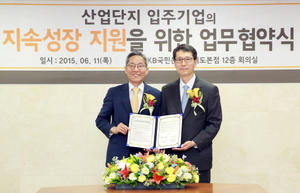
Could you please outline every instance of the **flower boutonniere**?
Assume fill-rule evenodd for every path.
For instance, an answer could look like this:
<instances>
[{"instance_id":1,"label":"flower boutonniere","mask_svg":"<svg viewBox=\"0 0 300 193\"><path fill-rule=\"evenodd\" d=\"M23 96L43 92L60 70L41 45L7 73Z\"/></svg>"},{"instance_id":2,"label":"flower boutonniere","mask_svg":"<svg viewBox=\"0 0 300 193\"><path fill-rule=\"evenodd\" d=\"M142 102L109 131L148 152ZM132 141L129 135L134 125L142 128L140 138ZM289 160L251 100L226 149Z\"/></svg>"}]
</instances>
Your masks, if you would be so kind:
<instances>
[{"instance_id":1,"label":"flower boutonniere","mask_svg":"<svg viewBox=\"0 0 300 193\"><path fill-rule=\"evenodd\" d=\"M191 105L194 109L194 115L196 116L197 114L195 110L197 106L200 107L205 113L205 110L203 106L201 105L203 98L203 94L200 90L200 88L195 88L192 90L188 90L187 93L189 97L192 101L192 104Z\"/></svg>"},{"instance_id":2,"label":"flower boutonniere","mask_svg":"<svg viewBox=\"0 0 300 193\"><path fill-rule=\"evenodd\" d=\"M154 105L157 101L154 96L150 94L144 93L143 95L143 99L144 103L143 108L139 111L141 112L146 109L148 109L150 113L150 116L152 116L152 113L154 109Z\"/></svg>"}]
</instances>

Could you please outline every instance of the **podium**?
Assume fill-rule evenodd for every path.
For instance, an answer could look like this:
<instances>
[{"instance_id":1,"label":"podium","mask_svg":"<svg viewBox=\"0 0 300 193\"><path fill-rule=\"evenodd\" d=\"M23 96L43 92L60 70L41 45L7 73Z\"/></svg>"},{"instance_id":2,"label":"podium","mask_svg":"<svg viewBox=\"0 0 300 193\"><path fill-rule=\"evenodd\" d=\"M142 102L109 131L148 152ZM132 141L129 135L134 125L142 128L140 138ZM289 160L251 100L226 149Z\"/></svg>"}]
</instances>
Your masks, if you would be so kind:
<instances>
[{"instance_id":1,"label":"podium","mask_svg":"<svg viewBox=\"0 0 300 193\"><path fill-rule=\"evenodd\" d=\"M150 193L268 193L262 187L256 184L231 184L211 183L197 183L193 184L189 184L183 189L173 189L151 190L117 190L113 187L106 188L101 185L95 185L75 186L53 187L48 187L42 188L36 193L133 193L131 192L138 193L145 193L143 192Z\"/></svg>"}]
</instances>

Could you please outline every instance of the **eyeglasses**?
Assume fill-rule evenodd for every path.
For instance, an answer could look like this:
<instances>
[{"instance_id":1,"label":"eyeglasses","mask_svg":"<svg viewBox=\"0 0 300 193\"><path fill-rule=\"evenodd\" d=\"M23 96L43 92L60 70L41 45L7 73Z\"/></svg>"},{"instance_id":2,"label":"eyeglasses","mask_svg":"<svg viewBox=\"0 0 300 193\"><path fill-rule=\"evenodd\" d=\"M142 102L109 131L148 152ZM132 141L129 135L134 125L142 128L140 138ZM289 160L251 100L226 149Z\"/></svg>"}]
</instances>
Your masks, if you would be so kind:
<instances>
[{"instance_id":1,"label":"eyeglasses","mask_svg":"<svg viewBox=\"0 0 300 193\"><path fill-rule=\"evenodd\" d=\"M144 69L145 67L146 69L146 65L144 64L134 64L133 63L125 65L131 70L134 70L136 67L140 70Z\"/></svg>"},{"instance_id":2,"label":"eyeglasses","mask_svg":"<svg viewBox=\"0 0 300 193\"><path fill-rule=\"evenodd\" d=\"M191 61L195 59L193 58L178 58L174 60L176 62L174 63L181 64L184 60L185 62L185 63L189 64L189 63L193 62Z\"/></svg>"}]
</instances>

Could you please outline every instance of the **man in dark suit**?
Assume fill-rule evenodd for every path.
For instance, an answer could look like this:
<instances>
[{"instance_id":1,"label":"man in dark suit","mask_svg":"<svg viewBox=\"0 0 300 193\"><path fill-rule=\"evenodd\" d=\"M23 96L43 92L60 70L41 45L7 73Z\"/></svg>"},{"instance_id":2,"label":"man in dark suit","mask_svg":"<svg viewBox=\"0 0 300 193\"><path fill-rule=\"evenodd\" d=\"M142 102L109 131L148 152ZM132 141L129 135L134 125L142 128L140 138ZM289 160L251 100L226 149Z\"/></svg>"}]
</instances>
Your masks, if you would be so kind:
<instances>
[{"instance_id":1,"label":"man in dark suit","mask_svg":"<svg viewBox=\"0 0 300 193\"><path fill-rule=\"evenodd\" d=\"M222 119L222 113L218 88L214 85L197 77L195 74L194 70L198 62L197 55L197 51L191 46L183 43L173 50L173 58L175 67L181 79L179 79L162 87L162 107L161 111L163 115L183 113L182 132L181 147L177 148L167 149L165 153L172 154L177 154L179 157L186 156L185 160L198 167L200 174L200 183L210 183L210 171L212 167L212 141L219 131ZM181 107L182 101L182 96L187 93L183 90L183 85L187 85L189 89L199 88L199 99L194 101L194 107L192 107L192 100L189 98L185 107ZM201 93L203 94L201 99Z\"/></svg>"},{"instance_id":2,"label":"man in dark suit","mask_svg":"<svg viewBox=\"0 0 300 193\"><path fill-rule=\"evenodd\" d=\"M143 149L126 146L129 120L130 116L130 113L138 113L147 115L151 115L148 109L140 110L144 106L144 102L142 99L143 94L145 93L153 95L157 101L154 107L152 115L157 116L161 114L161 92L157 89L150 86L144 82L144 79L148 73L147 59L141 52L132 52L127 56L126 61L125 72L128 78L129 82L109 89L103 102L103 105L96 119L96 125L109 140L106 158L106 163L111 163L114 156L118 157L120 159L139 152L143 153ZM133 88L139 88L137 93L138 95L138 102L136 112L134 112L131 106L131 101L134 94Z\"/></svg>"}]
</instances>

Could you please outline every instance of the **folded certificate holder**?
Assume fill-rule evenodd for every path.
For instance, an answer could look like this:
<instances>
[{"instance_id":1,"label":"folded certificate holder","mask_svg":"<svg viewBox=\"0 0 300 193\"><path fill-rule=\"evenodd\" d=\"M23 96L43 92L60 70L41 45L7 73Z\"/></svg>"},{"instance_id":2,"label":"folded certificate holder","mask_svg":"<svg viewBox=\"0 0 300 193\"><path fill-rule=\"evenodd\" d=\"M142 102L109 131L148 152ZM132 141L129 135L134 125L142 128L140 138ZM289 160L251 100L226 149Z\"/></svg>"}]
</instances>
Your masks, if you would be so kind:
<instances>
[{"instance_id":1,"label":"folded certificate holder","mask_svg":"<svg viewBox=\"0 0 300 193\"><path fill-rule=\"evenodd\" d=\"M157 116L152 116L137 114L130 114L130 119L129 126L130 130L127 137L127 146L151 149L157 148L162 149L180 147L181 143L182 121L182 114L178 114L161 116L155 117Z\"/></svg>"}]
</instances>

